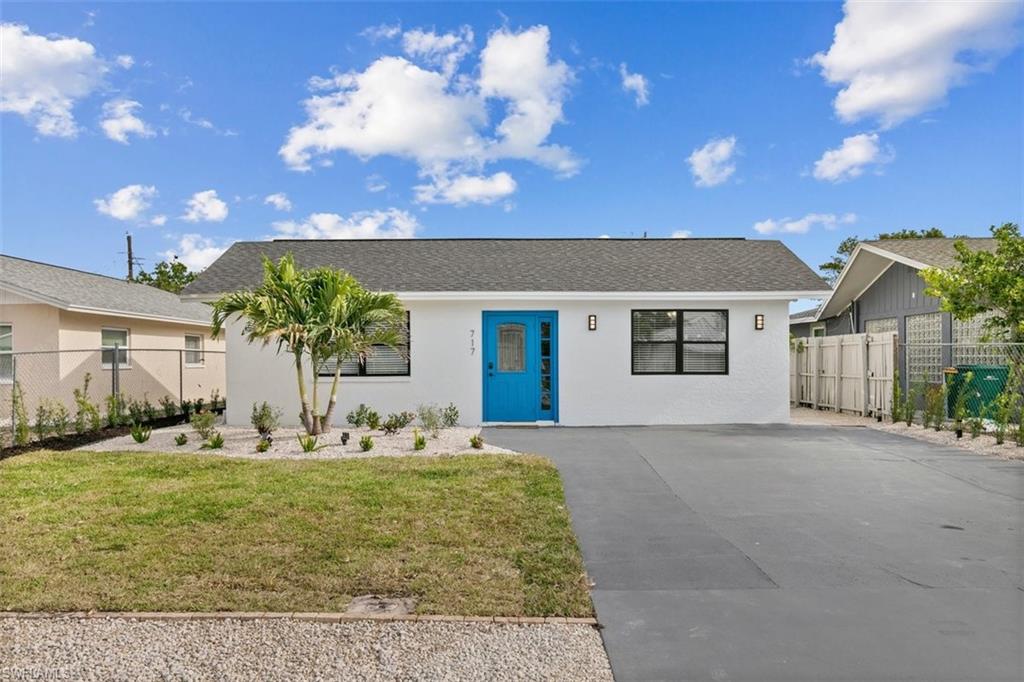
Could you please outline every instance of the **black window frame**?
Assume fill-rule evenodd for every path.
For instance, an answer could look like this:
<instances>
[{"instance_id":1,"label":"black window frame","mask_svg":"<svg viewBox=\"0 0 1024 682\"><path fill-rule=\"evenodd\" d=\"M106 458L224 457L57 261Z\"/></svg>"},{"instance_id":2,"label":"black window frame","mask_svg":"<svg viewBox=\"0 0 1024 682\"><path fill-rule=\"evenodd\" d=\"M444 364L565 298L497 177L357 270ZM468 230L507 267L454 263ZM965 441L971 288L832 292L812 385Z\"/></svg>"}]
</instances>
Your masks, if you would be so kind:
<instances>
[{"instance_id":1,"label":"black window frame","mask_svg":"<svg viewBox=\"0 0 1024 682\"><path fill-rule=\"evenodd\" d=\"M376 373L367 373L366 361L362 357L358 361L358 373L348 373L342 372L339 376L346 377L369 377L373 378L384 377L407 377L411 376L411 316L409 311L406 311L406 343L404 344L406 352L406 368L404 372ZM322 371L318 373L318 377L333 377L334 371L328 372Z\"/></svg>"},{"instance_id":2,"label":"black window frame","mask_svg":"<svg viewBox=\"0 0 1024 682\"><path fill-rule=\"evenodd\" d=\"M645 309L630 309L630 350L631 376L678 376L682 375L695 376L726 376L730 374L729 310L714 308L689 308L683 309L667 308ZM638 342L647 345L662 343L676 343L675 353L676 367L675 371L643 372L636 369L634 348L638 343L635 338L635 314L644 312L665 313L676 313L676 340L672 342ZM684 313L710 312L723 313L725 320L725 341L684 341L683 328ZM684 345L725 345L725 363L723 371L684 371Z\"/></svg>"}]
</instances>

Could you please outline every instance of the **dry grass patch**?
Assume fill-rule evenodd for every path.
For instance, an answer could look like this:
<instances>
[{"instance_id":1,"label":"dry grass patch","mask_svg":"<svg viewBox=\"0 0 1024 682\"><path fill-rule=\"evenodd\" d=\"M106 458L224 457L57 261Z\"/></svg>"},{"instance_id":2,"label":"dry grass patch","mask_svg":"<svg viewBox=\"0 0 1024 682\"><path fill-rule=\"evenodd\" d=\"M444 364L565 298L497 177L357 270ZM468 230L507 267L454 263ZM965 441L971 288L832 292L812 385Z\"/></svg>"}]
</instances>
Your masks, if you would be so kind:
<instances>
[{"instance_id":1,"label":"dry grass patch","mask_svg":"<svg viewBox=\"0 0 1024 682\"><path fill-rule=\"evenodd\" d=\"M356 595L370 593L419 599L418 613L471 615L592 616L580 553L570 526L558 472L546 459L524 456L468 456L433 458L386 458L339 461L243 461L211 456L76 452L40 452L0 461L0 610L273 611L340 611Z\"/></svg>"}]
</instances>

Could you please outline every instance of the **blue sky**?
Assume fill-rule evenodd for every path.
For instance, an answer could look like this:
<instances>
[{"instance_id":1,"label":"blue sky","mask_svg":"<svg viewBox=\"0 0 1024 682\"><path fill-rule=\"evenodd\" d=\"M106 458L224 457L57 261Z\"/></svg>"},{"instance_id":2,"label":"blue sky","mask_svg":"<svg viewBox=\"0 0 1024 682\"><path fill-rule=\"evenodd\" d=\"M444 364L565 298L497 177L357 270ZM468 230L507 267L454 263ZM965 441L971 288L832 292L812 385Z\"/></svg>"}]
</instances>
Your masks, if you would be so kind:
<instances>
[{"instance_id":1,"label":"blue sky","mask_svg":"<svg viewBox=\"0 0 1024 682\"><path fill-rule=\"evenodd\" d=\"M824 261L846 235L935 226L957 233L984 234L988 224L1022 220L1023 66L1020 44L1020 3L894 4L457 5L199 4L4 4L2 135L2 248L5 253L116 275L123 274L123 234L131 230L144 268L172 253L199 267L234 240L284 236L672 236L779 237L812 266Z\"/></svg>"}]
</instances>

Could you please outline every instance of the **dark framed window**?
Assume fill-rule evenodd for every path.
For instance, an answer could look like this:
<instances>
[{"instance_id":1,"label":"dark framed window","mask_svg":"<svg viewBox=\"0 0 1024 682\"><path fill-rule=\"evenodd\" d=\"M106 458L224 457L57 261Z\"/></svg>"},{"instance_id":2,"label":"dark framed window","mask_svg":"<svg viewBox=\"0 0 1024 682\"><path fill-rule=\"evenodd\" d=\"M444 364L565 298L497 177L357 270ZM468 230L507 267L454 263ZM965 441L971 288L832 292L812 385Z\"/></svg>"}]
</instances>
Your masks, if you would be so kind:
<instances>
[{"instance_id":1,"label":"dark framed window","mask_svg":"<svg viewBox=\"0 0 1024 682\"><path fill-rule=\"evenodd\" d=\"M633 374L728 374L728 310L662 309L658 310L633 310L631 314L631 370Z\"/></svg>"},{"instance_id":2,"label":"dark framed window","mask_svg":"<svg viewBox=\"0 0 1024 682\"><path fill-rule=\"evenodd\" d=\"M410 317L407 310L404 343L395 348L384 346L375 346L372 354L364 360L352 358L343 361L341 367L341 376L410 376L411 372L410 339ZM335 360L324 363L319 372L319 376L333 376L335 371Z\"/></svg>"}]
</instances>

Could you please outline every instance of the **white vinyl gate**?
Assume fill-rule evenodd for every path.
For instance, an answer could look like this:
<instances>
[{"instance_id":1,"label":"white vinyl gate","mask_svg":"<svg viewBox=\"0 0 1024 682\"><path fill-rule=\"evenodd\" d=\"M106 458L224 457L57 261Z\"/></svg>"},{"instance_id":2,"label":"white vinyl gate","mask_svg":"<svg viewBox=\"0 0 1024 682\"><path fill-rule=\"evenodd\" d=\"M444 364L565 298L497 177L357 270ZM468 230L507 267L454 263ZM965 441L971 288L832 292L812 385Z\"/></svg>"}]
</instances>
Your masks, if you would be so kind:
<instances>
[{"instance_id":1,"label":"white vinyl gate","mask_svg":"<svg viewBox=\"0 0 1024 682\"><path fill-rule=\"evenodd\" d=\"M890 415L894 370L896 364L897 336L894 332L872 334L853 334L825 337L807 337L792 340L790 356L790 376L791 402L796 405L805 405L813 408L855 413L865 416Z\"/></svg>"}]
</instances>

